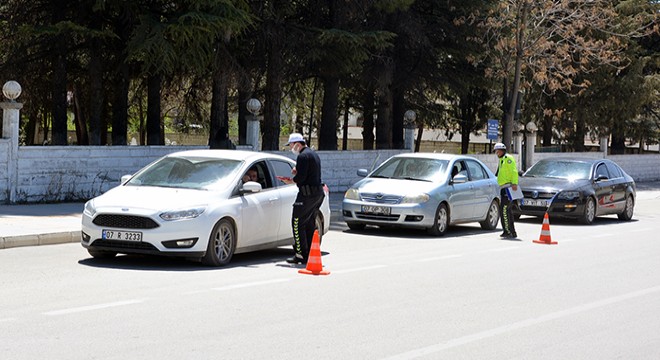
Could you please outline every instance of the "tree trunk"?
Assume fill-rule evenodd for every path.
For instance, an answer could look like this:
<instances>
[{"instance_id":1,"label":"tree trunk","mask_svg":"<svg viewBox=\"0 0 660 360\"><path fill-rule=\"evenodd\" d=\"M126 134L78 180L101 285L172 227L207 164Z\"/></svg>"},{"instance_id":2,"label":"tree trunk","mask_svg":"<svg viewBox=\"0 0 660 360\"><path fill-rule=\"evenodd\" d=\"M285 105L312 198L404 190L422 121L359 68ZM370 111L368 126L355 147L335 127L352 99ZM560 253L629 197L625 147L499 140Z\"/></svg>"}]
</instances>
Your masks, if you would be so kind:
<instances>
[{"instance_id":1,"label":"tree trunk","mask_svg":"<svg viewBox=\"0 0 660 360\"><path fill-rule=\"evenodd\" d=\"M228 149L232 148L228 135L228 120L226 114L226 107L228 88L228 79L227 68L219 67L214 73L212 91L211 110L209 147L212 149Z\"/></svg>"},{"instance_id":2,"label":"tree trunk","mask_svg":"<svg viewBox=\"0 0 660 360\"><path fill-rule=\"evenodd\" d=\"M147 122L146 126L147 134L147 145L165 145L161 133L161 101L160 97L162 77L160 74L155 75L149 75L147 81Z\"/></svg>"},{"instance_id":3,"label":"tree trunk","mask_svg":"<svg viewBox=\"0 0 660 360\"><path fill-rule=\"evenodd\" d=\"M127 140L128 104L129 82L128 65L123 62L122 61L116 74L112 106L112 145L127 145ZM104 139L102 139L100 144L104 144Z\"/></svg>"},{"instance_id":4,"label":"tree trunk","mask_svg":"<svg viewBox=\"0 0 660 360\"><path fill-rule=\"evenodd\" d=\"M52 139L52 145L67 145L67 70L66 65L65 42L59 34L54 41L53 58L52 98L53 110Z\"/></svg>"},{"instance_id":5,"label":"tree trunk","mask_svg":"<svg viewBox=\"0 0 660 360\"><path fill-rule=\"evenodd\" d=\"M586 132L584 120L580 117L575 117L575 135L573 139L573 148L575 152L584 152L585 150L584 144L584 140Z\"/></svg>"},{"instance_id":6,"label":"tree trunk","mask_svg":"<svg viewBox=\"0 0 660 360\"><path fill-rule=\"evenodd\" d=\"M404 114L406 110L405 107L404 90L400 87L396 87L392 93L393 97L392 127L392 145L394 149L403 149L405 145L404 140Z\"/></svg>"},{"instance_id":7,"label":"tree trunk","mask_svg":"<svg viewBox=\"0 0 660 360\"><path fill-rule=\"evenodd\" d=\"M368 86L363 95L363 121L362 126L363 150L374 150L374 135L373 131L374 127L374 101L375 103L374 89L370 86Z\"/></svg>"},{"instance_id":8,"label":"tree trunk","mask_svg":"<svg viewBox=\"0 0 660 360\"><path fill-rule=\"evenodd\" d=\"M376 130L376 149L392 149L392 123L393 101L393 97L391 89L394 65L390 59L385 59L385 64L381 64L378 82L378 104Z\"/></svg>"},{"instance_id":9,"label":"tree trunk","mask_svg":"<svg viewBox=\"0 0 660 360\"><path fill-rule=\"evenodd\" d=\"M337 150L337 127L339 87L339 79L335 77L327 77L323 79L324 85L324 92L322 108L321 120L318 143L319 145L318 150Z\"/></svg>"},{"instance_id":10,"label":"tree trunk","mask_svg":"<svg viewBox=\"0 0 660 360\"><path fill-rule=\"evenodd\" d=\"M83 102L80 99L80 95L79 86L74 85L73 94L74 122L76 134L76 145L89 145L89 138L87 128L87 123L85 115L87 112L84 108Z\"/></svg>"},{"instance_id":11,"label":"tree trunk","mask_svg":"<svg viewBox=\"0 0 660 360\"><path fill-rule=\"evenodd\" d=\"M343 127L342 146L342 150L348 150L348 146L349 118L350 103L348 97L346 97L344 105L344 112Z\"/></svg>"},{"instance_id":12,"label":"tree trunk","mask_svg":"<svg viewBox=\"0 0 660 360\"><path fill-rule=\"evenodd\" d=\"M247 116L251 114L249 112L247 109L247 101L251 98L252 94L251 90L242 88L239 87L238 92L238 131L238 145L247 145Z\"/></svg>"},{"instance_id":13,"label":"tree trunk","mask_svg":"<svg viewBox=\"0 0 660 360\"><path fill-rule=\"evenodd\" d=\"M278 25L271 25L270 30L271 40L269 46L267 56L267 69L265 93L265 97L264 116L262 132L262 150L269 150L267 151L279 150L280 118L284 60L282 52L284 37L283 29Z\"/></svg>"},{"instance_id":14,"label":"tree trunk","mask_svg":"<svg viewBox=\"0 0 660 360\"><path fill-rule=\"evenodd\" d=\"M103 77L102 64L100 50L100 41L93 39L89 50L90 54L89 69L89 76L90 92L88 100L89 106L89 145L101 145L101 128L102 124L103 98Z\"/></svg>"}]
</instances>

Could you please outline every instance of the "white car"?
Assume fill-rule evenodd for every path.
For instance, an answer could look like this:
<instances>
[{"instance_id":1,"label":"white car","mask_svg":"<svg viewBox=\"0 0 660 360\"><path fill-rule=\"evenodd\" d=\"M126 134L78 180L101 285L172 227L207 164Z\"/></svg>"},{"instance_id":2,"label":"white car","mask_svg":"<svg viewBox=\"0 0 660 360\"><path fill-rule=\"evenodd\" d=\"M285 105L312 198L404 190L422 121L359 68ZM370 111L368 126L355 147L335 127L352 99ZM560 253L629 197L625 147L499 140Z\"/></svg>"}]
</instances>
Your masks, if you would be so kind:
<instances>
[{"instance_id":1,"label":"white car","mask_svg":"<svg viewBox=\"0 0 660 360\"><path fill-rule=\"evenodd\" d=\"M150 164L131 176L123 176L121 185L85 203L82 219L82 244L93 257L114 257L117 253L132 254L155 254L196 259L209 266L221 266L229 263L233 254L293 244L291 223L292 207L298 191L296 184L287 185L276 177L290 177L295 162L284 156L260 152L229 150L191 150L169 154ZM326 196L316 219L319 236L329 231L330 215L328 188L324 186ZM243 181L249 169L257 169L258 181Z\"/></svg>"}]
</instances>

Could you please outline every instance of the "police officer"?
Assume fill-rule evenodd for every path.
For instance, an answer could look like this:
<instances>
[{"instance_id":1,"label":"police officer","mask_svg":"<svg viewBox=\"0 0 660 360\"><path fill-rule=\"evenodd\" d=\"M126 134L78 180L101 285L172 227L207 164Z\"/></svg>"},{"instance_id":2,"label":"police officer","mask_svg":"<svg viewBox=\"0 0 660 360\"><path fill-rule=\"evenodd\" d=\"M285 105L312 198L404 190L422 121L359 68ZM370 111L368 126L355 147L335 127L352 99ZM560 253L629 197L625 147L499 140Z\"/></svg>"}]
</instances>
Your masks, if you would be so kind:
<instances>
[{"instance_id":1,"label":"police officer","mask_svg":"<svg viewBox=\"0 0 660 360\"><path fill-rule=\"evenodd\" d=\"M315 228L315 220L319 209L325 197L321 180L321 163L317 154L307 146L303 136L299 133L290 133L288 144L292 152L297 155L296 166L292 169L293 181L298 187L298 193L295 201L293 205L292 220L292 226L294 241L293 249L294 247L295 256L286 260L286 262L294 264L298 263L306 264L308 259L310 249Z\"/></svg>"},{"instance_id":2,"label":"police officer","mask_svg":"<svg viewBox=\"0 0 660 360\"><path fill-rule=\"evenodd\" d=\"M500 237L512 239L517 237L514 225L514 221L512 211L512 206L514 206L516 200L509 200L506 190L506 187L510 186L513 190L517 190L518 182L518 173L515 158L506 152L506 146L502 143L496 143L494 149L499 159L498 169L497 170L497 180L501 190L501 208L501 220L503 231Z\"/></svg>"}]
</instances>

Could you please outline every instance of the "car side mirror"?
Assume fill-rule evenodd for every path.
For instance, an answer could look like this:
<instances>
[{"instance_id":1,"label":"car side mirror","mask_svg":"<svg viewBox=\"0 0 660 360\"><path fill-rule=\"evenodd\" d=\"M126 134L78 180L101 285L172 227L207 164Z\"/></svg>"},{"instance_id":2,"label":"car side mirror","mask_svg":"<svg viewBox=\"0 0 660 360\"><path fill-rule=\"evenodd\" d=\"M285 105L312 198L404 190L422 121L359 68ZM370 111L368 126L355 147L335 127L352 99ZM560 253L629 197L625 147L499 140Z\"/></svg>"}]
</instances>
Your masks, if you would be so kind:
<instances>
[{"instance_id":1,"label":"car side mirror","mask_svg":"<svg viewBox=\"0 0 660 360\"><path fill-rule=\"evenodd\" d=\"M366 177L368 174L368 170L366 169L358 169L357 171L357 175L361 177Z\"/></svg>"},{"instance_id":2,"label":"car side mirror","mask_svg":"<svg viewBox=\"0 0 660 360\"><path fill-rule=\"evenodd\" d=\"M457 174L451 179L451 183L455 184L459 184L468 182L468 177L465 175L461 174Z\"/></svg>"},{"instance_id":3,"label":"car side mirror","mask_svg":"<svg viewBox=\"0 0 660 360\"><path fill-rule=\"evenodd\" d=\"M604 175L600 175L594 180L597 182L604 181L610 179L606 176Z\"/></svg>"},{"instance_id":4,"label":"car side mirror","mask_svg":"<svg viewBox=\"0 0 660 360\"><path fill-rule=\"evenodd\" d=\"M242 195L248 193L256 193L261 191L262 189L262 185L257 182L249 181L245 183L244 183L239 190L240 194Z\"/></svg>"}]
</instances>

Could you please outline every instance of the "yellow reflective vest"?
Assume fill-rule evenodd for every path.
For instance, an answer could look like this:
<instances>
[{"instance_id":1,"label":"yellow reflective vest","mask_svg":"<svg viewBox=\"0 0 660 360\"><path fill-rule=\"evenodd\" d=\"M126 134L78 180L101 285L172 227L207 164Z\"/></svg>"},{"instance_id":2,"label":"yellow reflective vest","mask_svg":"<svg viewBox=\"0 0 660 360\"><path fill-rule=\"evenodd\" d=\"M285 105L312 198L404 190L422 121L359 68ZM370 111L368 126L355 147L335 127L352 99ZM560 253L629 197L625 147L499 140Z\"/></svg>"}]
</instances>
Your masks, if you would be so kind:
<instances>
[{"instance_id":1,"label":"yellow reflective vest","mask_svg":"<svg viewBox=\"0 0 660 360\"><path fill-rule=\"evenodd\" d=\"M511 154L505 153L499 160L497 176L498 185L502 186L506 184L518 184L518 173L515 159Z\"/></svg>"}]
</instances>

